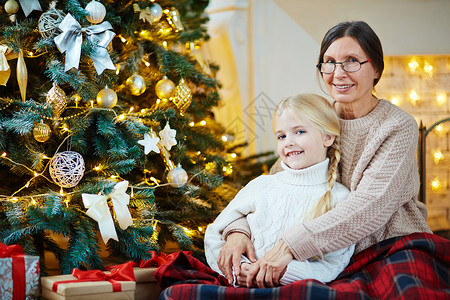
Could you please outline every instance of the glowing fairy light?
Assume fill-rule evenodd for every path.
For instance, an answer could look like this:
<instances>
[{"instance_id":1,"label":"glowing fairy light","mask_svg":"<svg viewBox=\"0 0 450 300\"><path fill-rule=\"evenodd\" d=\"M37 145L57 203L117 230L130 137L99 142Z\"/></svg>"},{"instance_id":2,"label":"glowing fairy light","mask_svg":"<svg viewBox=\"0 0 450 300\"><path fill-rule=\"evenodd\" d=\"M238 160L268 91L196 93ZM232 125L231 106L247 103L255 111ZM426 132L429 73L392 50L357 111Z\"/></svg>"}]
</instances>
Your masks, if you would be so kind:
<instances>
[{"instance_id":1,"label":"glowing fairy light","mask_svg":"<svg viewBox=\"0 0 450 300\"><path fill-rule=\"evenodd\" d=\"M235 153L231 153L230 157L231 155L231 159L232 157L233 159L237 158L237 154Z\"/></svg>"},{"instance_id":2,"label":"glowing fairy light","mask_svg":"<svg viewBox=\"0 0 450 300\"><path fill-rule=\"evenodd\" d=\"M443 136L447 134L449 130L444 124L441 124L437 125L434 129L435 133L440 136Z\"/></svg>"},{"instance_id":3,"label":"glowing fairy light","mask_svg":"<svg viewBox=\"0 0 450 300\"><path fill-rule=\"evenodd\" d=\"M411 104L415 106L420 99L420 97L418 93L417 93L415 89L412 89L409 94L409 96Z\"/></svg>"},{"instance_id":4,"label":"glowing fairy light","mask_svg":"<svg viewBox=\"0 0 450 300\"><path fill-rule=\"evenodd\" d=\"M402 102L400 96L393 96L391 99L391 103L397 106L400 106Z\"/></svg>"},{"instance_id":5,"label":"glowing fairy light","mask_svg":"<svg viewBox=\"0 0 450 300\"><path fill-rule=\"evenodd\" d=\"M431 187L432 191L436 192L440 191L443 187L442 182L441 182L439 177L436 177L431 183Z\"/></svg>"},{"instance_id":6,"label":"glowing fairy light","mask_svg":"<svg viewBox=\"0 0 450 300\"><path fill-rule=\"evenodd\" d=\"M441 149L439 148L437 149L433 152L433 159L435 164L439 164L440 161L444 160L444 156Z\"/></svg>"},{"instance_id":7,"label":"glowing fairy light","mask_svg":"<svg viewBox=\"0 0 450 300\"><path fill-rule=\"evenodd\" d=\"M194 127L195 126L195 122L190 122L189 125L190 127Z\"/></svg>"},{"instance_id":8,"label":"glowing fairy light","mask_svg":"<svg viewBox=\"0 0 450 300\"><path fill-rule=\"evenodd\" d=\"M425 62L424 68L423 68L425 72L431 76L432 76L434 71L434 67L430 64L427 62Z\"/></svg>"},{"instance_id":9,"label":"glowing fairy light","mask_svg":"<svg viewBox=\"0 0 450 300\"><path fill-rule=\"evenodd\" d=\"M199 123L201 126L205 126L206 125L206 121L204 120L203 120Z\"/></svg>"},{"instance_id":10,"label":"glowing fairy light","mask_svg":"<svg viewBox=\"0 0 450 300\"><path fill-rule=\"evenodd\" d=\"M436 94L436 102L438 106L442 106L446 104L447 102L447 93L443 92Z\"/></svg>"},{"instance_id":11,"label":"glowing fairy light","mask_svg":"<svg viewBox=\"0 0 450 300\"><path fill-rule=\"evenodd\" d=\"M414 73L417 69L419 67L419 63L413 58L408 64L408 66L411 72Z\"/></svg>"},{"instance_id":12,"label":"glowing fairy light","mask_svg":"<svg viewBox=\"0 0 450 300\"><path fill-rule=\"evenodd\" d=\"M227 136L223 135L221 139L222 139L223 142L227 142L228 140Z\"/></svg>"},{"instance_id":13,"label":"glowing fairy light","mask_svg":"<svg viewBox=\"0 0 450 300\"><path fill-rule=\"evenodd\" d=\"M4 151L1 156L4 157L8 156L7 155L6 151L5 153Z\"/></svg>"}]
</instances>

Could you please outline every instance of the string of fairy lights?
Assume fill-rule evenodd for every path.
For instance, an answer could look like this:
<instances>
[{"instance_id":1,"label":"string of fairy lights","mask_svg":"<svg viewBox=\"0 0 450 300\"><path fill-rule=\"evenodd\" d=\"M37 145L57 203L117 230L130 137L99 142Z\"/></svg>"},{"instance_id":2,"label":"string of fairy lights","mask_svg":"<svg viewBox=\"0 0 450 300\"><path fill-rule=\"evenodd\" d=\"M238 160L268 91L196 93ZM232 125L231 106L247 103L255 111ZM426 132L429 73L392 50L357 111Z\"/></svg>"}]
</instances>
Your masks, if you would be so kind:
<instances>
[{"instance_id":1,"label":"string of fairy lights","mask_svg":"<svg viewBox=\"0 0 450 300\"><path fill-rule=\"evenodd\" d=\"M430 111L431 119L433 122L438 120L439 116L442 118L449 115L449 102L448 98L449 94L448 85L445 80L450 72L450 58L444 56L440 57L436 56L414 56L410 57L388 57L386 67L391 69L386 77L385 82L390 80L399 85L385 93L391 94L387 98L394 104L403 108L413 115L418 123L423 122L423 118L426 117L425 107ZM430 157L434 164L430 168L435 169L448 164L450 156L450 149L446 149L439 147L430 148ZM445 182L440 176L435 176L429 180L427 185L433 193L445 193L450 188L450 184ZM432 131L439 140L448 139L450 130L448 122L444 122L435 126ZM405 77L407 84L402 85L400 81L391 80L399 75ZM432 81L432 84L427 84L428 81ZM440 81L438 77L444 78ZM390 74L393 78L388 78ZM380 87L382 93L383 86ZM390 64L395 65L391 67Z\"/></svg>"}]
</instances>

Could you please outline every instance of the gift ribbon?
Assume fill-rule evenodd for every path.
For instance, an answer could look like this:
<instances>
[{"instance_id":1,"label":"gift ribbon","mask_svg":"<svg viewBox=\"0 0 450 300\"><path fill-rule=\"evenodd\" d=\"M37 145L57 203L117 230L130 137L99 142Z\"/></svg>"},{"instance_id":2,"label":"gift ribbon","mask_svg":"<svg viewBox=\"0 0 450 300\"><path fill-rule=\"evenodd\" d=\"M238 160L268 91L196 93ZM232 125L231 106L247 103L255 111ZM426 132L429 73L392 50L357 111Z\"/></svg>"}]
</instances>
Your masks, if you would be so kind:
<instances>
[{"instance_id":1,"label":"gift ribbon","mask_svg":"<svg viewBox=\"0 0 450 300\"><path fill-rule=\"evenodd\" d=\"M54 38L54 41L61 53L66 53L65 60L65 72L73 68L78 68L81 56L82 40L82 32L86 32L86 38L94 44L97 45L96 49L90 56L93 61L95 69L99 75L106 69L115 70L115 67L109 56L108 52L106 48L116 34L111 31L113 28L110 23L106 21L97 25L92 25L85 28L82 28L75 18L68 13L59 25L59 27L63 32Z\"/></svg>"},{"instance_id":2,"label":"gift ribbon","mask_svg":"<svg viewBox=\"0 0 450 300\"><path fill-rule=\"evenodd\" d=\"M12 257L12 263L13 271L12 269L13 281L13 300L24 300L25 298L26 285L25 270L25 265L23 248L19 245L15 245L7 246L4 244L0 243L0 258L7 258Z\"/></svg>"},{"instance_id":3,"label":"gift ribbon","mask_svg":"<svg viewBox=\"0 0 450 300\"><path fill-rule=\"evenodd\" d=\"M71 280L59 281L53 283L52 287L52 291L57 292L58 286L60 284L79 282L107 281L111 283L113 288L113 292L120 292L122 289L120 281L136 281L133 270L133 262L130 262L119 265L114 269L111 273L107 274L102 271L98 270L83 271L76 268L72 270L72 275L78 279Z\"/></svg>"},{"instance_id":4,"label":"gift ribbon","mask_svg":"<svg viewBox=\"0 0 450 300\"><path fill-rule=\"evenodd\" d=\"M19 2L26 17L28 17L28 16L33 10L42 11L42 9L38 0L19 0Z\"/></svg>"},{"instance_id":5,"label":"gift ribbon","mask_svg":"<svg viewBox=\"0 0 450 300\"><path fill-rule=\"evenodd\" d=\"M155 251L149 251L151 255L151 258L147 260L141 260L140 264L139 265L140 268L145 268L149 267L158 266L158 267L164 264L173 260L177 254L178 252L173 253L168 255L162 252L158 255ZM191 256L192 255L192 251L181 251L187 255Z\"/></svg>"},{"instance_id":6,"label":"gift ribbon","mask_svg":"<svg viewBox=\"0 0 450 300\"><path fill-rule=\"evenodd\" d=\"M119 241L117 235L112 217L107 202L108 198L111 198L116 216L119 223L120 228L124 230L133 224L132 218L127 206L129 204L130 196L126 192L128 185L128 181L121 181L115 185L111 193L107 195L82 194L82 199L85 206L87 209L86 214L93 219L98 222L100 233L105 244L109 241L110 238Z\"/></svg>"}]
</instances>

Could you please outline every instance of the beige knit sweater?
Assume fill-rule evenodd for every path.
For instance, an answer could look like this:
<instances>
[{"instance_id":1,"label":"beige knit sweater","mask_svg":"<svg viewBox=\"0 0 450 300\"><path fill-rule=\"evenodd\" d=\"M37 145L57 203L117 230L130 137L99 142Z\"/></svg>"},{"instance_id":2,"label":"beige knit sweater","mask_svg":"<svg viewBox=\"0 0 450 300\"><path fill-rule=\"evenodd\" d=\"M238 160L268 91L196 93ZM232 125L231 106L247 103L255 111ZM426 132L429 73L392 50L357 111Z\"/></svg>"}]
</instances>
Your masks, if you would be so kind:
<instances>
[{"instance_id":1,"label":"beige knit sweater","mask_svg":"<svg viewBox=\"0 0 450 300\"><path fill-rule=\"evenodd\" d=\"M385 100L380 100L378 105L366 116L352 120L340 120L342 153L340 167L340 182L351 190L348 199L325 214L305 224L297 223L279 236L287 243L296 260L303 260L316 256L323 257L324 253L334 251L356 243L355 253L383 240L416 232L431 232L426 222L426 207L417 200L419 182L416 158L418 131L417 123L411 116L396 106ZM249 227L244 217L228 225L222 234L225 236L233 231L243 232L249 235ZM278 161L270 172L282 171Z\"/></svg>"}]
</instances>

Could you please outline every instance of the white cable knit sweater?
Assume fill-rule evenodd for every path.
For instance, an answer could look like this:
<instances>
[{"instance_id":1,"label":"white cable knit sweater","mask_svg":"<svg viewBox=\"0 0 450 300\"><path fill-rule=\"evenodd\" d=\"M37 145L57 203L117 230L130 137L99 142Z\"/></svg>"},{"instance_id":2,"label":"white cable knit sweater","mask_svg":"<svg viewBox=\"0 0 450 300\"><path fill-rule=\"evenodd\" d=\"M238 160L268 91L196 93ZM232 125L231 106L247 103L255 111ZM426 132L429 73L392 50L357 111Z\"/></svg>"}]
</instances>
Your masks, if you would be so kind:
<instances>
[{"instance_id":1,"label":"white cable knit sweater","mask_svg":"<svg viewBox=\"0 0 450 300\"><path fill-rule=\"evenodd\" d=\"M205 252L208 263L213 270L221 273L217 265L218 254L225 242L222 238L222 233L225 227L233 221L247 215L247 219L251 230L251 237L255 250L257 258L261 257L280 240L280 234L305 217L313 208L322 195L326 192L327 173L329 158L322 162L302 170L292 170L283 164L283 171L273 175L262 175L248 183L235 197L207 229L205 235ZM354 245L336 251L325 254L323 260L301 261L293 260L288 266L287 271L279 282L283 285L302 279L312 278L324 282L328 282L334 279L347 265L354 251ZM342 185L337 182L332 191L333 207L347 198L349 191Z\"/></svg>"}]
</instances>

